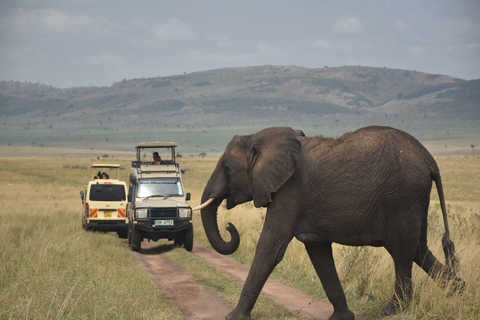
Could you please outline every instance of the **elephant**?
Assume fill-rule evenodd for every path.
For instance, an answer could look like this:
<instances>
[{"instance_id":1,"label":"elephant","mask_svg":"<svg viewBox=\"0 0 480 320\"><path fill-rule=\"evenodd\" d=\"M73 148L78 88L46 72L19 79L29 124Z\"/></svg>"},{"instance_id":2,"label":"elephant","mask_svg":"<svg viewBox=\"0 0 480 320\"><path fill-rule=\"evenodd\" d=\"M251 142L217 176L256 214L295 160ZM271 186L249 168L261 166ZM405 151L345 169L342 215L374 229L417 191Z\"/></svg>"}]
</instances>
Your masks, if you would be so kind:
<instances>
[{"instance_id":1,"label":"elephant","mask_svg":"<svg viewBox=\"0 0 480 320\"><path fill-rule=\"evenodd\" d=\"M401 303L412 298L412 268L414 262L443 287L453 283L453 291L462 292L466 282L456 275L458 262L450 236L440 171L433 157L421 143L408 133L390 127L372 126L359 129L336 139L309 137L288 127L271 127L250 135L236 135L227 146L203 191L201 203L195 210L201 210L201 219L209 242L216 251L225 255L234 253L240 244L240 236L234 225L229 222L227 228L232 239L225 241L220 234L217 219L217 208L226 198L226 208L231 209L240 204L253 200L255 207L266 207L266 215L251 267L236 308L225 317L229 320L251 319L251 312L264 284L275 267L282 259L289 243L294 237L303 243L334 311L329 319L355 319L354 313L350 311L336 270L332 254L332 243L350 246L383 246L393 258L396 276L394 296L382 311L385 316L398 312ZM446 261L445 265L438 261L427 246L427 219L432 181L436 184L444 222L445 233L442 240Z\"/></svg>"}]
</instances>

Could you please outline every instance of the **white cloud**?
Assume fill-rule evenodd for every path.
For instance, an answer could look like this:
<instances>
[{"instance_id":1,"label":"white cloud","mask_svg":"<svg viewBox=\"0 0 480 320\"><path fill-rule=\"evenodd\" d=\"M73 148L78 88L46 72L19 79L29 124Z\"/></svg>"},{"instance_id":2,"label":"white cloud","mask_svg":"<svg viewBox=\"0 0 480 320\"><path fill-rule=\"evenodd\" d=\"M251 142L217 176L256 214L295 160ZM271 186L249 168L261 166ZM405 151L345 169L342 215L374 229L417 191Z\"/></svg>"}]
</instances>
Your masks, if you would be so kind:
<instances>
[{"instance_id":1,"label":"white cloud","mask_svg":"<svg viewBox=\"0 0 480 320\"><path fill-rule=\"evenodd\" d=\"M144 30L148 30L149 27L147 22L146 22L142 19L137 17L133 17L131 21L133 26Z\"/></svg>"},{"instance_id":2,"label":"white cloud","mask_svg":"<svg viewBox=\"0 0 480 320\"><path fill-rule=\"evenodd\" d=\"M337 20L332 26L332 28L336 33L346 35L354 35L362 33L366 30L363 24L358 18L354 17L348 17L346 18L342 18Z\"/></svg>"},{"instance_id":3,"label":"white cloud","mask_svg":"<svg viewBox=\"0 0 480 320\"><path fill-rule=\"evenodd\" d=\"M248 47L252 47L252 43L246 40L235 40L235 41L228 37L219 36L213 35L208 35L204 38L208 41L212 43L212 45L220 49L230 50L234 50L236 49L241 50Z\"/></svg>"},{"instance_id":4,"label":"white cloud","mask_svg":"<svg viewBox=\"0 0 480 320\"><path fill-rule=\"evenodd\" d=\"M446 30L453 35L459 36L461 35L465 35L477 32L480 26L477 24L472 23L471 21L465 20L448 20L444 23L445 27L445 31Z\"/></svg>"},{"instance_id":5,"label":"white cloud","mask_svg":"<svg viewBox=\"0 0 480 320\"><path fill-rule=\"evenodd\" d=\"M408 51L411 56L418 59L423 57L423 56L427 50L427 48L420 46L416 46L409 48L409 50Z\"/></svg>"},{"instance_id":6,"label":"white cloud","mask_svg":"<svg viewBox=\"0 0 480 320\"><path fill-rule=\"evenodd\" d=\"M0 48L0 56L1 58L10 59L20 59L28 57L31 57L33 53L34 53L32 49L28 47L8 46L3 46L1 47Z\"/></svg>"},{"instance_id":7,"label":"white cloud","mask_svg":"<svg viewBox=\"0 0 480 320\"><path fill-rule=\"evenodd\" d=\"M258 43L256 47L249 53L243 53L235 54L222 52L206 53L199 50L193 50L191 54L191 58L196 61L220 62L223 63L241 63L239 64L251 63L255 64L259 60L263 58L277 58L280 56L285 55L283 51L272 46L262 42L263 43Z\"/></svg>"},{"instance_id":8,"label":"white cloud","mask_svg":"<svg viewBox=\"0 0 480 320\"><path fill-rule=\"evenodd\" d=\"M340 53L349 53L368 50L372 49L372 45L368 43L363 42L353 41L342 39L333 43L322 39L318 39L311 43L311 48L322 49L326 49L334 51Z\"/></svg>"},{"instance_id":9,"label":"white cloud","mask_svg":"<svg viewBox=\"0 0 480 320\"><path fill-rule=\"evenodd\" d=\"M480 43L465 43L463 44L455 44L448 46L448 50L453 51L461 49L465 49L469 50L474 49L480 49Z\"/></svg>"},{"instance_id":10,"label":"white cloud","mask_svg":"<svg viewBox=\"0 0 480 320\"><path fill-rule=\"evenodd\" d=\"M206 39L214 44L217 48L226 49L236 49L234 48L241 49L247 47L251 47L252 45L251 43L245 40L240 40L234 41L227 37L216 36L212 35L207 35Z\"/></svg>"},{"instance_id":11,"label":"white cloud","mask_svg":"<svg viewBox=\"0 0 480 320\"><path fill-rule=\"evenodd\" d=\"M122 58L115 54L110 52L106 52L96 56L92 56L86 59L87 63L91 64L90 65L104 68L109 69L117 69L126 70L127 68L127 64Z\"/></svg>"},{"instance_id":12,"label":"white cloud","mask_svg":"<svg viewBox=\"0 0 480 320\"><path fill-rule=\"evenodd\" d=\"M211 53L204 53L199 50L193 50L191 54L191 58L195 61L208 62L234 63L243 63L255 60L256 55L247 53L248 54L239 54L217 53L219 52Z\"/></svg>"},{"instance_id":13,"label":"white cloud","mask_svg":"<svg viewBox=\"0 0 480 320\"><path fill-rule=\"evenodd\" d=\"M79 14L70 14L60 10L52 9L29 10L19 9L12 15L7 17L3 17L0 23L0 30L24 32L48 31L58 33L85 32L104 33L119 28L103 18Z\"/></svg>"},{"instance_id":14,"label":"white cloud","mask_svg":"<svg viewBox=\"0 0 480 320\"><path fill-rule=\"evenodd\" d=\"M233 44L233 42L227 37L221 37L210 35L205 38L208 38L206 39L215 43L216 47L221 48L227 48L232 46Z\"/></svg>"},{"instance_id":15,"label":"white cloud","mask_svg":"<svg viewBox=\"0 0 480 320\"><path fill-rule=\"evenodd\" d=\"M321 39L317 40L315 40L311 45L312 47L317 48L331 48L332 46L328 41Z\"/></svg>"},{"instance_id":16,"label":"white cloud","mask_svg":"<svg viewBox=\"0 0 480 320\"><path fill-rule=\"evenodd\" d=\"M256 50L257 50L257 54L258 56L271 57L275 57L281 55L283 55L283 51L267 44L262 42L258 44Z\"/></svg>"},{"instance_id":17,"label":"white cloud","mask_svg":"<svg viewBox=\"0 0 480 320\"><path fill-rule=\"evenodd\" d=\"M154 30L155 35L162 40L190 40L196 37L195 33L190 25L176 18L170 18L167 22L155 25Z\"/></svg>"},{"instance_id":18,"label":"white cloud","mask_svg":"<svg viewBox=\"0 0 480 320\"><path fill-rule=\"evenodd\" d=\"M395 23L395 27L396 31L400 33L404 33L408 31L409 29L408 25L404 22L400 20L397 20Z\"/></svg>"}]
</instances>

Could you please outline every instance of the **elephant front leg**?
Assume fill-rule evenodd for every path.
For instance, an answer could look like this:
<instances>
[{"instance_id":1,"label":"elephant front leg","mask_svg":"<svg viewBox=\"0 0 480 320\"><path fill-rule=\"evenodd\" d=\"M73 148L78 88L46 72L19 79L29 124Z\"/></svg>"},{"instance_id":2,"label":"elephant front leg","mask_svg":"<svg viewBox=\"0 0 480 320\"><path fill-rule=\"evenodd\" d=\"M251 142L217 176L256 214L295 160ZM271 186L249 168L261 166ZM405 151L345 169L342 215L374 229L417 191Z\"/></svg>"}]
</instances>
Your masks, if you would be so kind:
<instances>
[{"instance_id":1,"label":"elephant front leg","mask_svg":"<svg viewBox=\"0 0 480 320\"><path fill-rule=\"evenodd\" d=\"M253 262L246 280L237 306L226 318L228 320L247 320L251 319L250 315L256 301L263 287L269 276L275 267L282 259L287 247L293 236L288 236L289 232L277 229L275 230L280 231L273 234L266 232L264 228L258 242Z\"/></svg>"},{"instance_id":2,"label":"elephant front leg","mask_svg":"<svg viewBox=\"0 0 480 320\"><path fill-rule=\"evenodd\" d=\"M329 300L332 304L334 308L334 312L328 320L353 320L355 317L353 313L348 308L345 296L334 263L331 244L311 245L305 244L306 249L317 273L322 283L324 289Z\"/></svg>"}]
</instances>

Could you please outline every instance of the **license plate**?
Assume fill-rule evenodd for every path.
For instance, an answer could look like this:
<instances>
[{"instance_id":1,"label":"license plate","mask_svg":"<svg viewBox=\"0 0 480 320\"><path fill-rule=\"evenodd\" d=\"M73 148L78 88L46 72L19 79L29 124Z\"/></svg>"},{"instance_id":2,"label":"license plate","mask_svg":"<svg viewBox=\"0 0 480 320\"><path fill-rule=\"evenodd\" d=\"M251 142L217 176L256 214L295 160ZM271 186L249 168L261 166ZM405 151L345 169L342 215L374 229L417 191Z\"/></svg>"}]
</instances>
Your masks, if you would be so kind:
<instances>
[{"instance_id":1,"label":"license plate","mask_svg":"<svg viewBox=\"0 0 480 320\"><path fill-rule=\"evenodd\" d=\"M174 224L173 220L155 220L155 226L173 226Z\"/></svg>"},{"instance_id":2,"label":"license plate","mask_svg":"<svg viewBox=\"0 0 480 320\"><path fill-rule=\"evenodd\" d=\"M112 216L112 211L104 211L104 217L107 218L111 218Z\"/></svg>"}]
</instances>

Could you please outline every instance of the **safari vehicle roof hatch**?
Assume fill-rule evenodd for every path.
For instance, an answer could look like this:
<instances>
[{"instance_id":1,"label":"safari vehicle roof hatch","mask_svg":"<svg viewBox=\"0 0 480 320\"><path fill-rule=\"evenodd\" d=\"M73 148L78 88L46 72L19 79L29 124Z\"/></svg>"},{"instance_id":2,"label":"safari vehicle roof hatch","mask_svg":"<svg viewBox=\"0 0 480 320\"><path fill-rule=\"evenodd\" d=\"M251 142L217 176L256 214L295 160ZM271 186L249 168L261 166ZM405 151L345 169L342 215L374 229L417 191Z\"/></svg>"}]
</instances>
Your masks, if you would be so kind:
<instances>
[{"instance_id":1,"label":"safari vehicle roof hatch","mask_svg":"<svg viewBox=\"0 0 480 320\"><path fill-rule=\"evenodd\" d=\"M119 180L119 174L120 164L93 164L91 165L92 171L92 176L94 176L96 175L96 171L100 169L106 169L113 170L115 171L116 179L110 178L110 180Z\"/></svg>"},{"instance_id":2,"label":"safari vehicle roof hatch","mask_svg":"<svg viewBox=\"0 0 480 320\"><path fill-rule=\"evenodd\" d=\"M138 168L141 166L153 164L152 156L153 152L158 152L162 159L161 163L163 168L156 168L152 170L157 171L175 171L176 161L176 151L177 143L173 142L161 142L157 141L155 142L145 142L139 143L136 147L136 160L132 162L132 166ZM149 171L145 168L144 172ZM173 168L167 168L171 166Z\"/></svg>"},{"instance_id":3,"label":"safari vehicle roof hatch","mask_svg":"<svg viewBox=\"0 0 480 320\"><path fill-rule=\"evenodd\" d=\"M163 148L176 147L178 146L177 143L173 142L160 142L156 141L158 142L143 142L138 144L137 147L138 148L159 148L157 147Z\"/></svg>"}]
</instances>

